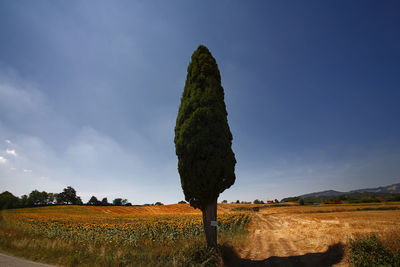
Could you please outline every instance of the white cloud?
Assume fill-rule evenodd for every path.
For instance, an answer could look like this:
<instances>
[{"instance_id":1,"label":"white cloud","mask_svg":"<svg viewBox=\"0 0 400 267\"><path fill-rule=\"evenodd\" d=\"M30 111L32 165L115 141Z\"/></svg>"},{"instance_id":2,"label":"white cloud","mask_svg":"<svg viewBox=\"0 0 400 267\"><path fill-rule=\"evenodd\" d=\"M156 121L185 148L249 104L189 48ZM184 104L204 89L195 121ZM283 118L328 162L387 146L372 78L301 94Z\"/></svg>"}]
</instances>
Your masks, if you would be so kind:
<instances>
[{"instance_id":1,"label":"white cloud","mask_svg":"<svg viewBox=\"0 0 400 267\"><path fill-rule=\"evenodd\" d=\"M6 153L10 155L17 156L17 154L15 150L11 150L7 149L6 152Z\"/></svg>"},{"instance_id":2,"label":"white cloud","mask_svg":"<svg viewBox=\"0 0 400 267\"><path fill-rule=\"evenodd\" d=\"M11 144L13 143L9 140L7 139L6 138L5 143L10 144Z\"/></svg>"},{"instance_id":3,"label":"white cloud","mask_svg":"<svg viewBox=\"0 0 400 267\"><path fill-rule=\"evenodd\" d=\"M0 164L4 164L7 163L8 160L5 158L1 156L0 157Z\"/></svg>"},{"instance_id":4,"label":"white cloud","mask_svg":"<svg viewBox=\"0 0 400 267\"><path fill-rule=\"evenodd\" d=\"M26 169L24 169L23 172L28 173L32 173L32 170Z\"/></svg>"}]
</instances>

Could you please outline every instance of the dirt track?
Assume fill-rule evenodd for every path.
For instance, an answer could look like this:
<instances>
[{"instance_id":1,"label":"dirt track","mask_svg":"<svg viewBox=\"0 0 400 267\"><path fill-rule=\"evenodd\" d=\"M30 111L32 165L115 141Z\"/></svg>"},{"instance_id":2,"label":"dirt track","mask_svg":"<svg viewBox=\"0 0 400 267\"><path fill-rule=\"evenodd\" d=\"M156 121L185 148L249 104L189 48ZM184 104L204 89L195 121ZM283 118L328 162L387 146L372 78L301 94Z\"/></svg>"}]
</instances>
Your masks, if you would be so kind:
<instances>
[{"instance_id":1,"label":"dirt track","mask_svg":"<svg viewBox=\"0 0 400 267\"><path fill-rule=\"evenodd\" d=\"M0 266L15 267L56 267L54 266L45 264L34 262L19 258L15 257L0 253Z\"/></svg>"}]
</instances>

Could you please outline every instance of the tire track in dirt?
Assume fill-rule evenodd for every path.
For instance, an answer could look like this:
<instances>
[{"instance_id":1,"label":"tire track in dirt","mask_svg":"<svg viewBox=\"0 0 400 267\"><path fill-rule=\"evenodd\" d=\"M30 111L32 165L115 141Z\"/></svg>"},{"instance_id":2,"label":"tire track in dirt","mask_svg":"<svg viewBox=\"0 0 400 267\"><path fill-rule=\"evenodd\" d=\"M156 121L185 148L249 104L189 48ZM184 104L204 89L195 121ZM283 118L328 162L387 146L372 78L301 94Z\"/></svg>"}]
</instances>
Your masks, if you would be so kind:
<instances>
[{"instance_id":1,"label":"tire track in dirt","mask_svg":"<svg viewBox=\"0 0 400 267\"><path fill-rule=\"evenodd\" d=\"M261 214L254 214L253 222L250 226L249 231L249 241L246 248L241 251L241 256L248 259L257 260L261 260L273 256L290 256L296 254L295 244L290 240L285 237L285 231L282 231L282 226L283 224L279 218L273 215Z\"/></svg>"}]
</instances>

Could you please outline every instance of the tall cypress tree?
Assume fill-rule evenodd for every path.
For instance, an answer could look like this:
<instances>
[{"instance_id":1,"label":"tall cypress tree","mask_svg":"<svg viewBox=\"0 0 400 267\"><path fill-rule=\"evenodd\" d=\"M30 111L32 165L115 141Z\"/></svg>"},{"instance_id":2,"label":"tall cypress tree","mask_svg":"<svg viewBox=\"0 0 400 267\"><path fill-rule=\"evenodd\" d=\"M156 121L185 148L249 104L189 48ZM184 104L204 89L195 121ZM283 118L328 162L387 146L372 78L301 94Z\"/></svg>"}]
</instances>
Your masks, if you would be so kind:
<instances>
[{"instance_id":1,"label":"tall cypress tree","mask_svg":"<svg viewBox=\"0 0 400 267\"><path fill-rule=\"evenodd\" d=\"M204 228L208 245L217 246L217 230L214 222L217 217L217 199L220 193L231 186L235 181L234 167L236 163L235 156L231 148L232 142L232 135L229 128L223 90L219 69L214 58L206 46L200 45L193 54L187 70L187 77L176 122L174 139L178 161L178 169L181 179L181 184L186 200L194 207L202 210Z\"/></svg>"}]
</instances>

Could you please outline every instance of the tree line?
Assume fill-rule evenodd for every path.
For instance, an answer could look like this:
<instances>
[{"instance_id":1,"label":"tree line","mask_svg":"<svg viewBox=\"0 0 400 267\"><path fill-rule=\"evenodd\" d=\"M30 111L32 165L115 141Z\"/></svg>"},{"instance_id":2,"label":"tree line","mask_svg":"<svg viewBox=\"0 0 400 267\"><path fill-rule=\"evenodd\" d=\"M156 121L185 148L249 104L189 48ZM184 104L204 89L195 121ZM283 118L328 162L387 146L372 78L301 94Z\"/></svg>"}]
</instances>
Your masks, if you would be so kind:
<instances>
[{"instance_id":1,"label":"tree line","mask_svg":"<svg viewBox=\"0 0 400 267\"><path fill-rule=\"evenodd\" d=\"M83 203L80 196L77 196L76 190L70 186L69 187L64 188L62 192L58 193L49 193L45 191L41 192L37 190L33 190L29 195L25 195L18 197L7 191L0 194L0 209L9 209L13 208L34 207L39 206L60 205L82 205L105 206L133 206L127 199L115 198L110 204L105 196L101 201L94 196L93 195L87 203Z\"/></svg>"},{"instance_id":2,"label":"tree line","mask_svg":"<svg viewBox=\"0 0 400 267\"><path fill-rule=\"evenodd\" d=\"M326 196L302 198L300 197L289 197L284 199L280 202L298 202L302 205L307 204L322 204L320 203L327 204L358 203L368 203L381 202L400 201L400 194L377 193L375 192L354 192L356 193L344 194L336 196Z\"/></svg>"}]
</instances>

